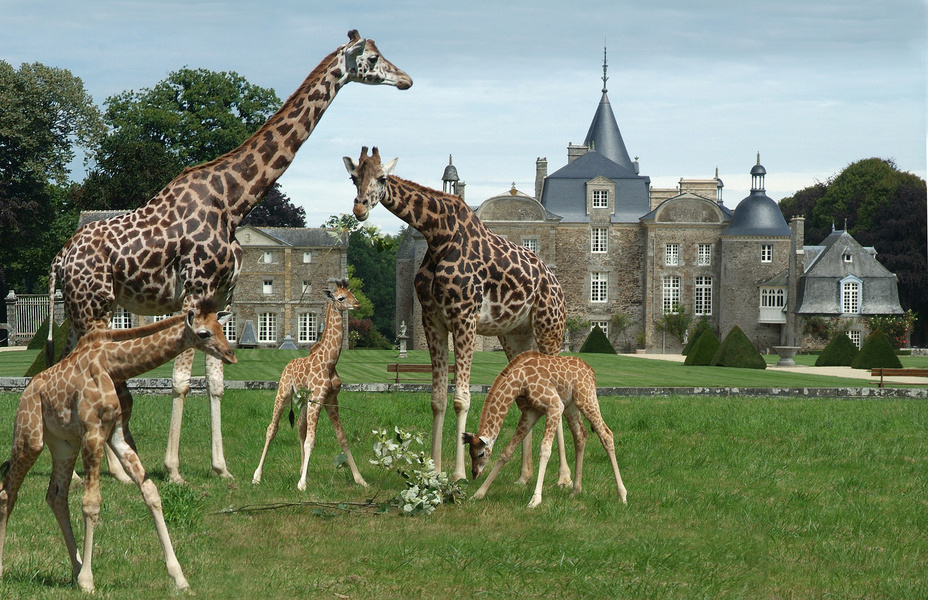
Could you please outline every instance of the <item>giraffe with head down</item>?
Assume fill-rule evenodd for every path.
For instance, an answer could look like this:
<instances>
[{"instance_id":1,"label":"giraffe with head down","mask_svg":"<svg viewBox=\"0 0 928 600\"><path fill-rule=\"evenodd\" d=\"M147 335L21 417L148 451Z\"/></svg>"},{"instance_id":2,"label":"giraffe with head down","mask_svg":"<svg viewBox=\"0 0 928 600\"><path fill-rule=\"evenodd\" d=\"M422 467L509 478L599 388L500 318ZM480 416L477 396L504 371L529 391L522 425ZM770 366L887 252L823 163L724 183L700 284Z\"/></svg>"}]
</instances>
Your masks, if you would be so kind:
<instances>
[{"instance_id":1,"label":"giraffe with head down","mask_svg":"<svg viewBox=\"0 0 928 600\"><path fill-rule=\"evenodd\" d=\"M223 307L230 304L244 254L234 232L239 224L288 167L340 89L350 82L391 85L404 90L413 84L408 75L383 57L373 40L365 39L352 29L348 42L326 56L275 114L239 147L209 162L185 170L143 206L125 214L87 224L78 230L53 260L49 274L49 301L53 308L56 281L62 281L65 312L72 326L67 351L87 332L108 328L112 310L119 305L137 314L154 315L190 310L201 298L212 297ZM171 481L181 482L178 454L183 406L189 387L193 350L181 354L174 364L172 414L165 463ZM220 476L231 477L225 462L221 432L222 362L207 355L206 368L212 432L212 468ZM50 327L46 364L53 364L53 346ZM123 385L118 393L129 394Z\"/></svg>"}]
</instances>

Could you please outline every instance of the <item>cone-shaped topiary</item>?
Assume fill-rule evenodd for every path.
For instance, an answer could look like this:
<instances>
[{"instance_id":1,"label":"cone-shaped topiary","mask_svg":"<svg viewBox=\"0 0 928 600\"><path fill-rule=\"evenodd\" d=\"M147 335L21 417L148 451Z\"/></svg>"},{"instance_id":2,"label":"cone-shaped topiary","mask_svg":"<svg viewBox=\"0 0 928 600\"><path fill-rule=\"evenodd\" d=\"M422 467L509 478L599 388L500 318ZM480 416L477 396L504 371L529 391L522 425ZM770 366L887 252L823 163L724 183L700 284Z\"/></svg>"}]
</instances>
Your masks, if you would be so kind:
<instances>
[{"instance_id":1,"label":"cone-shaped topiary","mask_svg":"<svg viewBox=\"0 0 928 600\"><path fill-rule=\"evenodd\" d=\"M686 366L709 366L721 343L711 328L705 328L692 345L691 349L684 362Z\"/></svg>"},{"instance_id":2,"label":"cone-shaped topiary","mask_svg":"<svg viewBox=\"0 0 928 600\"><path fill-rule=\"evenodd\" d=\"M872 332L866 339L857 355L852 362L851 366L856 369L870 369L878 367L895 368L901 368L902 366L900 361L887 337L881 330L877 329Z\"/></svg>"},{"instance_id":3,"label":"cone-shaped topiary","mask_svg":"<svg viewBox=\"0 0 928 600\"><path fill-rule=\"evenodd\" d=\"M602 329L597 325L592 330L579 351L581 353L595 353L618 354L609 341Z\"/></svg>"},{"instance_id":4,"label":"cone-shaped topiary","mask_svg":"<svg viewBox=\"0 0 928 600\"><path fill-rule=\"evenodd\" d=\"M706 330L711 330L712 328L708 321L704 318L698 322L695 328L682 352L684 356L688 355L698 339ZM718 341L717 336L716 339Z\"/></svg>"},{"instance_id":5,"label":"cone-shaped topiary","mask_svg":"<svg viewBox=\"0 0 928 600\"><path fill-rule=\"evenodd\" d=\"M733 326L729 333L721 343L710 364L714 366L765 369L766 363L756 347L738 326Z\"/></svg>"},{"instance_id":6,"label":"cone-shaped topiary","mask_svg":"<svg viewBox=\"0 0 928 600\"><path fill-rule=\"evenodd\" d=\"M837 335L832 340L822 351L815 362L815 366L850 366L859 352L856 346L845 333L842 332Z\"/></svg>"},{"instance_id":7,"label":"cone-shaped topiary","mask_svg":"<svg viewBox=\"0 0 928 600\"><path fill-rule=\"evenodd\" d=\"M33 350L37 348L40 348L35 359L24 375L31 378L49 366L45 364L45 344L47 340L47 318L46 321L34 337L28 348ZM67 318L59 325L55 326L53 332L53 336L55 348L55 356L60 357L63 351L69 332L69 322Z\"/></svg>"}]
</instances>

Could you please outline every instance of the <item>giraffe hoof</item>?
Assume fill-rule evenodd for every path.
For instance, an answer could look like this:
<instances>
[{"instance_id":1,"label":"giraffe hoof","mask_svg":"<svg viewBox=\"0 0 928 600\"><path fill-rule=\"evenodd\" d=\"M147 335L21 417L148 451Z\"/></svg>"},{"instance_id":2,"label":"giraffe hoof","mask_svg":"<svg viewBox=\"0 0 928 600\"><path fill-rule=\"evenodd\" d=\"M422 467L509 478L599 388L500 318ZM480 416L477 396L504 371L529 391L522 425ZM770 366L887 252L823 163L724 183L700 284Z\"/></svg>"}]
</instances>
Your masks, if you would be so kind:
<instances>
[{"instance_id":1,"label":"giraffe hoof","mask_svg":"<svg viewBox=\"0 0 928 600\"><path fill-rule=\"evenodd\" d=\"M537 507L541 504L541 497L539 496L533 496L528 505L528 509L533 509Z\"/></svg>"}]
</instances>

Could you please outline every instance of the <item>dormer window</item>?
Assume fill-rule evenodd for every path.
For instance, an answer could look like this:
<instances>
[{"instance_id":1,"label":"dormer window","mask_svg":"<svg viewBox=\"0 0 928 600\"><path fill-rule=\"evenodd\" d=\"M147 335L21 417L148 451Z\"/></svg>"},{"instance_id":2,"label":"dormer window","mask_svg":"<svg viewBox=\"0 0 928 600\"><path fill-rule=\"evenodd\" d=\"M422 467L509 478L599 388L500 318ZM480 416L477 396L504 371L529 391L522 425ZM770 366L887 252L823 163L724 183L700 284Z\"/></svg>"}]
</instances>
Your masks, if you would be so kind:
<instances>
[{"instance_id":1,"label":"dormer window","mask_svg":"<svg viewBox=\"0 0 928 600\"><path fill-rule=\"evenodd\" d=\"M852 254L848 253L850 252L845 252L843 255L843 262L846 263L852 263L853 259Z\"/></svg>"},{"instance_id":2,"label":"dormer window","mask_svg":"<svg viewBox=\"0 0 928 600\"><path fill-rule=\"evenodd\" d=\"M608 190L592 190L592 208L608 208Z\"/></svg>"}]
</instances>

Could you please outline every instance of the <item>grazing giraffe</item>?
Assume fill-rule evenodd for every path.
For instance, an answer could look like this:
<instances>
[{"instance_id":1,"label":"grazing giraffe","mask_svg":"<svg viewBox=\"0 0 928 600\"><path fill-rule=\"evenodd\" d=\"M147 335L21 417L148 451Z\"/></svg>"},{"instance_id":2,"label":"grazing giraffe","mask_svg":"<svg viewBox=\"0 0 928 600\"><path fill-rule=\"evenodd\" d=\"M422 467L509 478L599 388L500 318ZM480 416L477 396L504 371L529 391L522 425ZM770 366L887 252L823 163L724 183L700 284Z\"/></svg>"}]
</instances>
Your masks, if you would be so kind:
<instances>
[{"instance_id":1,"label":"grazing giraffe","mask_svg":"<svg viewBox=\"0 0 928 600\"><path fill-rule=\"evenodd\" d=\"M117 388L127 380L164 363L190 348L196 348L225 363L236 363L236 358L221 328L231 313L215 313L215 301L208 299L200 302L195 310L147 326L124 330L98 330L85 335L67 357L34 377L23 393L15 416L11 459L2 466L7 470L0 485L0 575L8 518L14 507L23 480L47 444L52 456L52 471L46 499L62 531L76 581L83 591L94 591L94 582L91 568L94 532L101 505L99 471L105 442L112 448L125 471L138 487L153 518L169 574L178 589L189 587L175 555L165 523L157 487L147 476L138 456L129 427L133 399L117 393ZM82 561L74 536L68 508L69 485L78 453L83 456L84 476L83 512L85 529Z\"/></svg>"},{"instance_id":2,"label":"grazing giraffe","mask_svg":"<svg viewBox=\"0 0 928 600\"><path fill-rule=\"evenodd\" d=\"M355 30L349 32L350 41L325 58L274 115L240 147L212 161L185 170L142 207L125 214L87 224L75 233L53 260L49 275L49 302L53 304L56 280L62 281L65 312L72 326L68 349L86 332L107 328L113 308L118 304L137 314L156 315L191 309L200 298L213 297L223 308L230 303L242 261L243 252L234 234L237 226L287 168L341 87L352 81L370 84L388 84L404 90L413 85L410 77L383 58L372 40L362 39ZM174 363L172 414L165 463L171 481L181 482L178 453L184 399L188 392L193 350L183 353ZM212 469L223 477L232 477L225 464L220 423L223 371L221 362L207 355L206 372L211 411ZM53 342L50 334L46 351L48 364L52 364Z\"/></svg>"},{"instance_id":3,"label":"grazing giraffe","mask_svg":"<svg viewBox=\"0 0 928 600\"><path fill-rule=\"evenodd\" d=\"M454 407L457 418L455 463L452 480L465 479L464 450L461 440L470 404L470 370L477 335L496 335L510 360L524 351L536 349L546 354L558 355L564 335L566 312L563 292L555 276L533 251L512 243L489 230L460 197L440 192L392 175L397 158L383 166L377 147L369 157L365 146L358 161L344 156L345 165L357 189L353 212L363 222L373 207L381 203L390 211L423 234L429 246L415 278L415 289L422 308L422 319L431 361L433 426L432 459L440 472L443 422L447 403L448 361L448 333L452 334L456 369ZM570 475L563 447L563 431L559 428L560 467L559 485L570 485ZM520 482L527 483L532 475L530 438L526 438Z\"/></svg>"},{"instance_id":4,"label":"grazing giraffe","mask_svg":"<svg viewBox=\"0 0 928 600\"><path fill-rule=\"evenodd\" d=\"M627 495L616 461L613 434L602 419L596 392L595 373L589 365L577 356L551 356L535 352L526 352L512 360L494 381L484 403L477 434L463 433L463 442L469 446L473 478L477 479L486 465L509 409L514 401L522 412L515 434L505 448L485 481L474 495L474 499L482 498L501 469L511 458L515 449L541 416L545 416L545 426L540 448L538 478L528 508L535 508L541 503L543 480L556 429L564 414L573 436L576 457L572 495L580 494L584 452L588 433L582 421L581 415L587 419L598 436L610 459L620 498L625 504Z\"/></svg>"},{"instance_id":5,"label":"grazing giraffe","mask_svg":"<svg viewBox=\"0 0 928 600\"><path fill-rule=\"evenodd\" d=\"M308 356L294 359L287 364L281 376L270 423L267 428L265 445L257 468L253 477L253 484L260 484L264 464L270 444L276 435L285 405L292 404L295 392L304 387L310 392L309 398L300 409L298 431L301 447L301 475L297 486L300 491L305 490L309 457L315 445L316 428L321 410L324 406L332 424L338 441L345 454L355 482L363 486L367 485L357 468L350 451L347 438L339 419L337 396L341 388L341 381L336 371L336 366L341 352L344 328L342 312L357 309L360 305L349 288L347 280L334 281L335 290L325 289L324 294L329 300L325 317L325 326L322 338L312 347Z\"/></svg>"}]
</instances>

